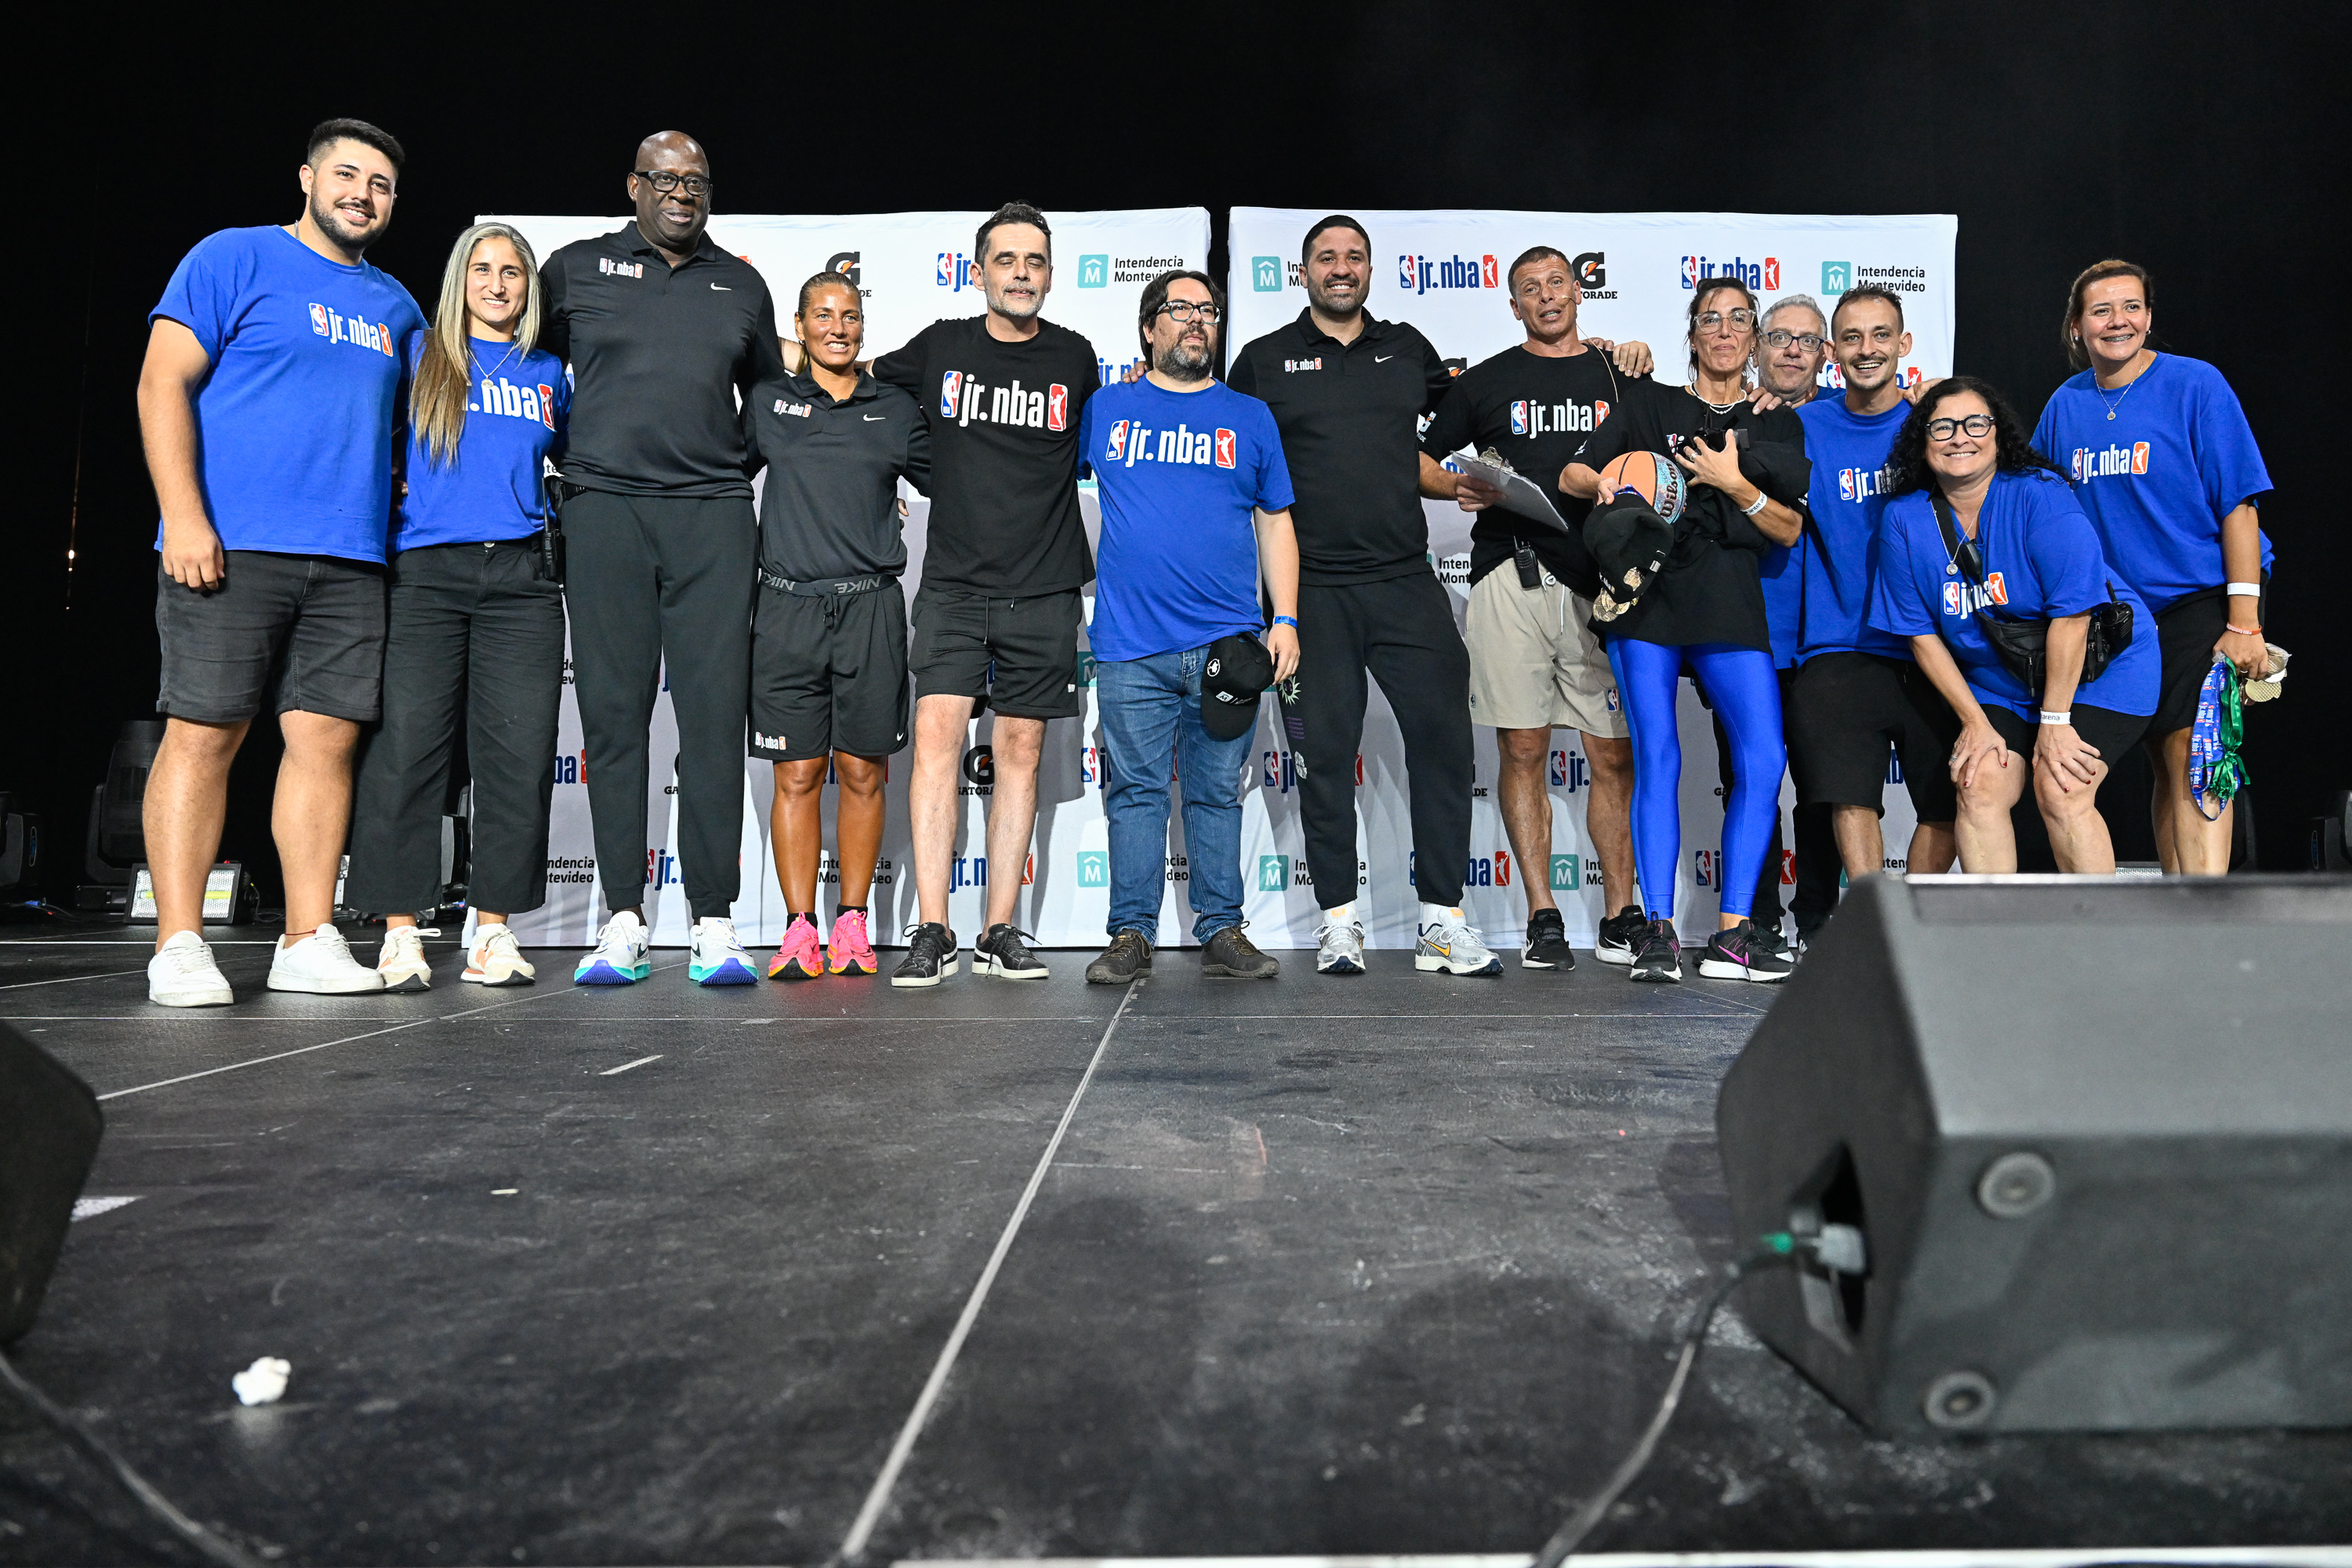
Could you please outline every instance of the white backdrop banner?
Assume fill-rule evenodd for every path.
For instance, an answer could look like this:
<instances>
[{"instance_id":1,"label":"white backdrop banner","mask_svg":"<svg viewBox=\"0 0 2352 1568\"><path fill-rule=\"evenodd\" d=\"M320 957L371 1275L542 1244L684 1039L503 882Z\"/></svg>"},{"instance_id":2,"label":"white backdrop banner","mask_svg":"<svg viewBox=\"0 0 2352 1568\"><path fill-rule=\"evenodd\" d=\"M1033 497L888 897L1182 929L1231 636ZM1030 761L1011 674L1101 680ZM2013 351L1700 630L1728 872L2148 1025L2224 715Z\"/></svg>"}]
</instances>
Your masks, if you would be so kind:
<instances>
[{"instance_id":1,"label":"white backdrop banner","mask_svg":"<svg viewBox=\"0 0 2352 1568\"><path fill-rule=\"evenodd\" d=\"M1849 217L1696 214L1597 215L1423 211L1357 213L1371 231L1375 258L1372 310L1418 325L1444 355L1473 363L1522 339L1504 300L1500 269L1527 247L1549 244L1574 257L1585 283L1584 330L1652 343L1664 380L1676 379L1686 278L1737 269L1767 301L1795 291L1828 299L1854 281L1884 281L1904 294L1918 374L1949 374L1955 219L1949 216ZM990 867L984 849L991 720L975 721L963 761L964 818L950 874L950 923L965 939L978 931L991 878L1021 877L1017 921L1046 947L1092 947L1104 941L1109 873L1090 656L1075 650L1088 701L1082 718L1049 724L1041 770L1035 847L1021 868ZM866 298L868 353L887 353L934 321L982 310L971 248L982 212L814 216L714 216L711 238L762 272L787 334L799 283L820 270L850 276ZM1136 309L1142 286L1166 268L1205 266L1210 226L1203 208L1051 213L1057 270L1045 314L1092 340L1108 383L1137 359ZM1574 731L1559 731L1547 772L1554 799L1554 841L1547 866L1517 865L1491 795L1496 763L1491 731L1479 730L1465 903L1493 942L1516 943L1524 924L1523 877L1547 877L1576 940L1589 943L1602 912L1600 877L1583 826L1589 773ZM1253 935L1267 948L1313 946L1319 900L1306 879L1293 765L1271 701L1265 704L1244 789L1243 877ZM1359 896L1374 945L1410 946L1417 917L1403 759L1392 715L1374 687L1359 768ZM514 922L529 944L585 944L602 920L579 723L567 673L550 844L548 903ZM1297 270L1301 238L1319 210L1238 208L1232 212L1229 346L1292 319L1306 302ZM1689 934L1714 927L1721 817L1713 743L1704 711L1685 697L1684 847L1677 919ZM666 697L656 705L648 797L648 913L657 944L683 945L688 923L676 852L675 727ZM748 945L779 941L785 914L769 847L770 764L747 757L741 892L733 912ZM872 897L874 930L886 942L916 918L902 752L890 764L888 829ZM1469 520L1449 504L1430 503L1432 567L1465 604ZM1179 816L1171 811L1160 937L1168 945L1190 942L1189 865ZM544 257L562 245L623 226L619 217L506 216ZM929 502L909 494L908 592L919 582ZM1887 798L1886 843L1899 858L1912 823L1900 788ZM828 854L819 898L829 914L838 874ZM1080 493L1090 539L1098 523L1090 483Z\"/></svg>"},{"instance_id":2,"label":"white backdrop banner","mask_svg":"<svg viewBox=\"0 0 2352 1568\"><path fill-rule=\"evenodd\" d=\"M1652 345L1663 384L1685 381L1683 339L1691 282L1704 276L1738 276L1768 305L1787 295L1810 294L1827 310L1848 286L1879 282L1900 293L1915 345L1906 377L1950 374L1957 220L1952 216L1852 216L1682 213L1613 214L1360 209L1374 257L1369 307L1376 316L1412 322L1451 361L1473 364L1525 340L1507 304L1507 268L1527 248L1547 245L1569 255L1583 287L1582 332ZM1556 731L1547 775L1553 798L1553 841L1546 866L1516 864L1491 788L1498 772L1493 730L1478 727L1465 907L1493 943L1517 942L1525 924L1524 877L1548 877L1573 941L1589 944L1604 910L1600 873L1584 825L1589 774L1576 731ZM1360 847L1370 940L1382 946L1411 945L1417 920L1401 742L1391 713L1373 685L1360 763ZM1233 208L1229 232L1230 342L1234 348L1294 319L1307 304L1299 267L1307 226L1334 209ZM1681 706L1683 830L1675 916L1686 938L1713 931L1717 916L1722 808L1711 723L1686 683ZM1244 837L1245 864L1298 879L1302 840L1290 796L1267 789L1253 796ZM1458 621L1466 609L1470 518L1451 503L1427 502L1433 568L1453 592ZM1313 901L1304 891L1251 911L1265 945L1313 940ZM1888 791L1885 826L1890 868L1901 866L1915 819L1900 787ZM1262 722L1267 776L1290 762ZM1794 792L1783 790L1784 842ZM1784 900L1794 870L1784 860Z\"/></svg>"}]
</instances>

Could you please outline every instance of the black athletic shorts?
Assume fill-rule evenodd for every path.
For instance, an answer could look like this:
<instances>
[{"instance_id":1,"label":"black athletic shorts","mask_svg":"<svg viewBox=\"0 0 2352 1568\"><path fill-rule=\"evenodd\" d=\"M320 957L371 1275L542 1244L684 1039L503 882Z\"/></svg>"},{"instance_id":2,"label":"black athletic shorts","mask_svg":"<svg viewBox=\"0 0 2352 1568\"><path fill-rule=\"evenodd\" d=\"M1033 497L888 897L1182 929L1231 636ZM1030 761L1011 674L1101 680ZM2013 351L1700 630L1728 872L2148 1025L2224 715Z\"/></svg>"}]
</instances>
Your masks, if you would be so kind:
<instances>
[{"instance_id":1,"label":"black athletic shorts","mask_svg":"<svg viewBox=\"0 0 2352 1568\"><path fill-rule=\"evenodd\" d=\"M162 655L158 712L194 722L229 723L253 719L268 701L278 713L299 710L363 722L378 720L386 621L386 576L380 564L334 557L228 550L224 583L211 593L189 589L165 574L158 556L156 616Z\"/></svg>"},{"instance_id":2,"label":"black athletic shorts","mask_svg":"<svg viewBox=\"0 0 2352 1568\"><path fill-rule=\"evenodd\" d=\"M2077 700L2071 710L2071 725L2085 742L2098 751L2101 760L2112 770L2120 757L2151 732L2147 717L2124 714ZM2012 752L2021 752L2031 759L2041 727L2000 703L1981 704L1990 722Z\"/></svg>"},{"instance_id":3,"label":"black athletic shorts","mask_svg":"<svg viewBox=\"0 0 2352 1568\"><path fill-rule=\"evenodd\" d=\"M2161 671L2158 707L2147 731L2153 738L2192 727L2202 687L2213 662L2213 649L2228 626L2229 600L2224 587L2194 593L2155 614L2155 633L2160 647ZM2258 624L2267 626L2268 574L2262 578L2263 592L2258 605Z\"/></svg>"},{"instance_id":4,"label":"black athletic shorts","mask_svg":"<svg viewBox=\"0 0 2352 1568\"><path fill-rule=\"evenodd\" d=\"M914 634L910 661L918 696L944 695L974 698L1004 717L1043 719L1075 717L1084 710L1077 681L1076 635L1082 614L1079 590L1013 599L991 597L925 584L919 589L913 604Z\"/></svg>"},{"instance_id":5,"label":"black athletic shorts","mask_svg":"<svg viewBox=\"0 0 2352 1568\"><path fill-rule=\"evenodd\" d=\"M886 757L905 747L909 731L907 616L903 588L892 580L877 590L857 595L805 597L761 584L754 606L751 686L751 754L776 761L813 760L838 751L863 757Z\"/></svg>"},{"instance_id":6,"label":"black athletic shorts","mask_svg":"<svg viewBox=\"0 0 2352 1568\"><path fill-rule=\"evenodd\" d=\"M1960 728L1959 721L1930 682L1906 660L1857 652L1832 652L1817 655L1797 668L1790 685L1783 715L1787 747L1800 805L1868 805L1883 814L1890 747L1900 763L1902 776L1919 822L1948 823L1957 816L1957 793L1948 769L1950 752Z\"/></svg>"}]
</instances>

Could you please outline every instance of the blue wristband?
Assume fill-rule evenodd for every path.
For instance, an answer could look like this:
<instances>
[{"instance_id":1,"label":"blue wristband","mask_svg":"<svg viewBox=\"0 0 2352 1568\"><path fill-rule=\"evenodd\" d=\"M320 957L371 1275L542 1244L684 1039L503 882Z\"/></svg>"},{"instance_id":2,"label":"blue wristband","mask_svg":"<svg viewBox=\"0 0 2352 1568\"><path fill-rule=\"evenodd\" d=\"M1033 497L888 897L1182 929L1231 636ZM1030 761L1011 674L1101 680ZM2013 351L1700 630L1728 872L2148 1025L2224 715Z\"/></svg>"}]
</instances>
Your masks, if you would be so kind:
<instances>
[{"instance_id":1,"label":"blue wristband","mask_svg":"<svg viewBox=\"0 0 2352 1568\"><path fill-rule=\"evenodd\" d=\"M1298 628L1299 624L1296 618L1288 616L1276 615L1272 619L1272 624L1277 626L1286 626L1295 630Z\"/></svg>"}]
</instances>

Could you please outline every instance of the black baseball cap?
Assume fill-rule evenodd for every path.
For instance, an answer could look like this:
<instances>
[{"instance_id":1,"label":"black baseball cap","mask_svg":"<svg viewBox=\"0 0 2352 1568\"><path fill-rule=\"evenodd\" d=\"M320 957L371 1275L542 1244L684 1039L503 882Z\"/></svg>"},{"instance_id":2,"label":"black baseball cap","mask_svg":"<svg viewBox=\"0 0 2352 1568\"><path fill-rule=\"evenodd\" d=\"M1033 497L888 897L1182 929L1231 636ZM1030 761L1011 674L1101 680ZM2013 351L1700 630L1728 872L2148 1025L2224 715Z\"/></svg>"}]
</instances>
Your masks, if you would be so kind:
<instances>
[{"instance_id":1,"label":"black baseball cap","mask_svg":"<svg viewBox=\"0 0 2352 1568\"><path fill-rule=\"evenodd\" d=\"M1610 505L1595 509L1585 521L1583 538L1599 568L1601 580L1612 598L1622 604L1633 603L1663 569L1675 543L1675 530L1633 490L1621 490Z\"/></svg>"},{"instance_id":2,"label":"black baseball cap","mask_svg":"<svg viewBox=\"0 0 2352 1568\"><path fill-rule=\"evenodd\" d=\"M1245 735L1255 724L1261 695L1273 683L1275 668L1271 654L1255 636L1245 633L1227 635L1210 645L1202 671L1201 705L1203 726L1213 739L1231 740Z\"/></svg>"}]
</instances>

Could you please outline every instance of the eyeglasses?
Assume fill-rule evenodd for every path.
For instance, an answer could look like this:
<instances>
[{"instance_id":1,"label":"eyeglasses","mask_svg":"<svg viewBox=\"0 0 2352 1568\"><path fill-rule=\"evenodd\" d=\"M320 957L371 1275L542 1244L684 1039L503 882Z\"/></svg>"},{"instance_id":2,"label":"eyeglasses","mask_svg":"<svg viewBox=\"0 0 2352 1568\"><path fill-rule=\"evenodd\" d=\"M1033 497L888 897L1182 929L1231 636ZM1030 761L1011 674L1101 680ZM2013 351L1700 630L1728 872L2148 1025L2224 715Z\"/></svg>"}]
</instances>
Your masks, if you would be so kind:
<instances>
[{"instance_id":1,"label":"eyeglasses","mask_svg":"<svg viewBox=\"0 0 2352 1568\"><path fill-rule=\"evenodd\" d=\"M667 194L682 187L689 196L697 198L707 196L712 189L713 182L708 175L691 174L682 174L670 171L638 170L634 172L636 177L648 181L656 192Z\"/></svg>"},{"instance_id":2,"label":"eyeglasses","mask_svg":"<svg viewBox=\"0 0 2352 1568\"><path fill-rule=\"evenodd\" d=\"M1711 331L1719 329L1727 321L1734 329L1744 332L1752 326L1755 319L1754 312L1745 309L1735 309L1727 313L1711 310L1702 313L1696 321L1700 330Z\"/></svg>"},{"instance_id":3,"label":"eyeglasses","mask_svg":"<svg viewBox=\"0 0 2352 1568\"><path fill-rule=\"evenodd\" d=\"M1206 325L1216 325L1221 319L1221 311L1213 303L1171 300L1164 302L1154 314L1166 314L1171 321L1181 323L1197 318Z\"/></svg>"},{"instance_id":4,"label":"eyeglasses","mask_svg":"<svg viewBox=\"0 0 2352 1568\"><path fill-rule=\"evenodd\" d=\"M1794 342L1809 353L1818 350L1825 341L1822 335L1809 332L1800 334L1779 329L1774 329L1764 333L1764 342L1775 349L1786 348Z\"/></svg>"},{"instance_id":5,"label":"eyeglasses","mask_svg":"<svg viewBox=\"0 0 2352 1568\"><path fill-rule=\"evenodd\" d=\"M1925 426L1929 439L1939 441L1948 440L1962 432L1971 437L1981 438L1991 434L1995 427L1995 420L1989 415L1975 415L1962 418L1944 417L1930 419Z\"/></svg>"}]
</instances>

